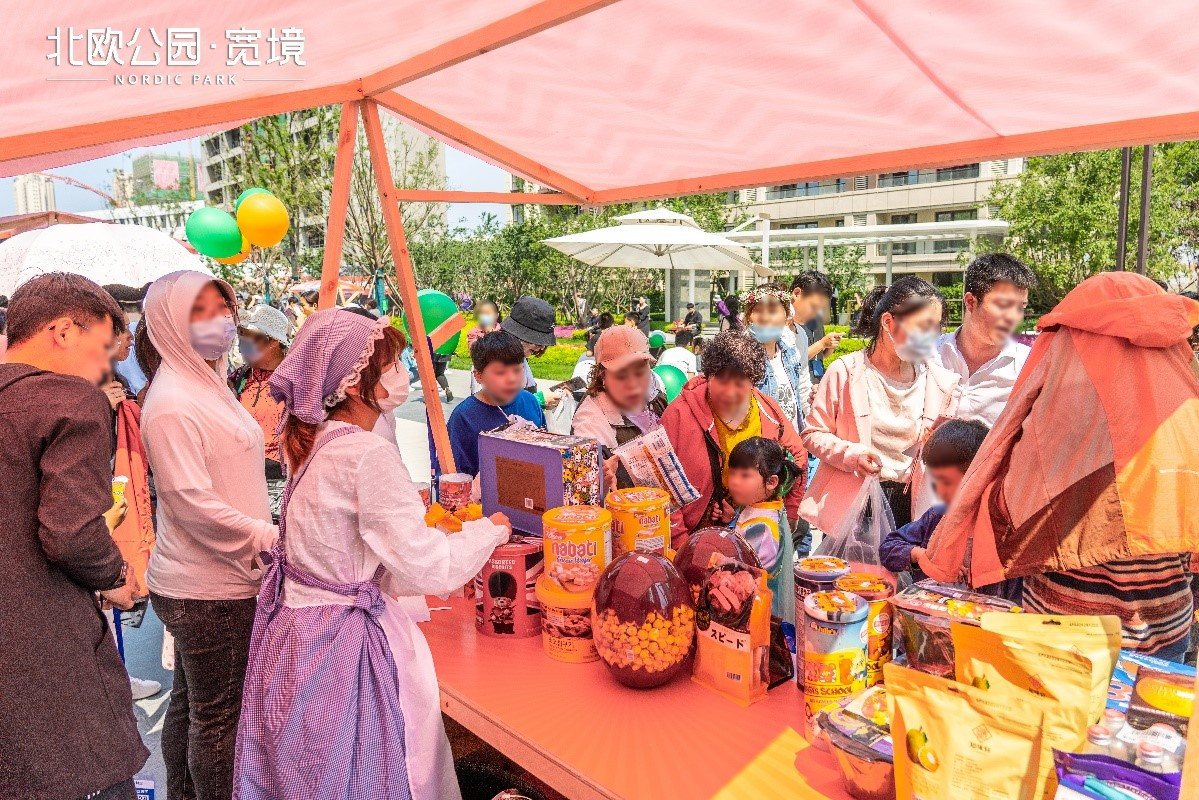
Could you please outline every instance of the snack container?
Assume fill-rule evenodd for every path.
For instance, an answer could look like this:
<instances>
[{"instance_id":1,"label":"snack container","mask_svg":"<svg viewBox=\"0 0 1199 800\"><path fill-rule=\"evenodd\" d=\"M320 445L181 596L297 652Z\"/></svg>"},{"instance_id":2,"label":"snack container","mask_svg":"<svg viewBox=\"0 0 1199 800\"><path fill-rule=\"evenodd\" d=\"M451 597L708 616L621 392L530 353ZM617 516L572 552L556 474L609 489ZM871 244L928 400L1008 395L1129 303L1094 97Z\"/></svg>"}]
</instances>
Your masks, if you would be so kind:
<instances>
[{"instance_id":1,"label":"snack container","mask_svg":"<svg viewBox=\"0 0 1199 800\"><path fill-rule=\"evenodd\" d=\"M470 498L473 485L473 477L460 473L442 474L439 479L438 503L447 510L452 512L464 507L470 503Z\"/></svg>"},{"instance_id":2,"label":"snack container","mask_svg":"<svg viewBox=\"0 0 1199 800\"><path fill-rule=\"evenodd\" d=\"M542 612L542 639L545 652L552 659L569 663L583 663L599 659L592 633L591 606L593 602L593 591L567 591L560 588L544 574L536 583L536 593Z\"/></svg>"},{"instance_id":3,"label":"snack container","mask_svg":"<svg viewBox=\"0 0 1199 800\"><path fill-rule=\"evenodd\" d=\"M892 659L892 618L889 600L894 595L894 588L890 582L878 576L868 573L851 573L838 579L835 583L837 589L852 593L867 601L869 610L866 620L867 648L867 687L881 683L883 665Z\"/></svg>"},{"instance_id":4,"label":"snack container","mask_svg":"<svg viewBox=\"0 0 1199 800\"><path fill-rule=\"evenodd\" d=\"M868 603L856 595L845 591L833 590L812 593L804 600L805 698L806 732L810 740L817 741L819 732L818 719L821 712L851 695L862 691L866 686L866 659L867 637L865 624L869 610Z\"/></svg>"},{"instance_id":5,"label":"snack container","mask_svg":"<svg viewBox=\"0 0 1199 800\"><path fill-rule=\"evenodd\" d=\"M601 505L603 496L601 458L599 444L595 439L555 434L518 424L510 424L479 436L479 479L484 516L500 511L508 516L515 529L531 535L541 536L545 511L562 506Z\"/></svg>"},{"instance_id":6,"label":"snack container","mask_svg":"<svg viewBox=\"0 0 1199 800\"><path fill-rule=\"evenodd\" d=\"M955 672L955 657L950 628L952 622L957 621L978 626L982 613L995 612L1020 612L1021 608L1008 601L928 580L913 585L895 595L891 600L894 613L893 622L903 638L908 666L921 672L952 679Z\"/></svg>"},{"instance_id":7,"label":"snack container","mask_svg":"<svg viewBox=\"0 0 1199 800\"><path fill-rule=\"evenodd\" d=\"M695 638L695 614L686 584L670 562L660 554L631 552L614 560L601 576L596 588L592 612L592 625L595 643L600 659L618 682L634 688L651 688L668 682L684 668L692 651Z\"/></svg>"},{"instance_id":8,"label":"snack container","mask_svg":"<svg viewBox=\"0 0 1199 800\"><path fill-rule=\"evenodd\" d=\"M543 518L543 533L546 581L561 591L591 594L600 575L611 560L611 513L599 506L564 506L546 512Z\"/></svg>"},{"instance_id":9,"label":"snack container","mask_svg":"<svg viewBox=\"0 0 1199 800\"><path fill-rule=\"evenodd\" d=\"M894 800L896 796L893 761L893 749L885 688L879 684L847 699L820 715L819 720L820 729L827 738L841 773L846 792L856 800Z\"/></svg>"},{"instance_id":10,"label":"snack container","mask_svg":"<svg viewBox=\"0 0 1199 800\"><path fill-rule=\"evenodd\" d=\"M426 511L429 510L432 504L431 485L429 482L417 482L415 485L424 505Z\"/></svg>"},{"instance_id":11,"label":"snack container","mask_svg":"<svg viewBox=\"0 0 1199 800\"><path fill-rule=\"evenodd\" d=\"M813 592L834 590L836 580L850 573L849 563L839 558L824 556L811 556L799 559L794 569L796 621L797 649L796 677L799 688L803 689L805 680L803 635L804 623L804 599Z\"/></svg>"},{"instance_id":12,"label":"snack container","mask_svg":"<svg viewBox=\"0 0 1199 800\"><path fill-rule=\"evenodd\" d=\"M728 557L757 568L762 567L757 554L743 537L730 528L709 527L698 530L691 534L684 545L674 554L673 563L689 587L693 602L698 602L702 586L712 566L713 557Z\"/></svg>"},{"instance_id":13,"label":"snack container","mask_svg":"<svg viewBox=\"0 0 1199 800\"><path fill-rule=\"evenodd\" d=\"M612 514L614 557L630 552L645 552L666 554L670 544L670 497L664 490L651 487L635 487L613 491L607 495L605 506Z\"/></svg>"},{"instance_id":14,"label":"snack container","mask_svg":"<svg viewBox=\"0 0 1199 800\"><path fill-rule=\"evenodd\" d=\"M127 476L114 476L111 485L112 498L114 504L118 503L125 495L129 479Z\"/></svg>"},{"instance_id":15,"label":"snack container","mask_svg":"<svg viewBox=\"0 0 1199 800\"><path fill-rule=\"evenodd\" d=\"M540 606L536 594L536 582L543 573L543 552L540 540L514 536L510 542L497 547L475 580L476 627L482 635L519 638L535 636L542 632Z\"/></svg>"}]
</instances>

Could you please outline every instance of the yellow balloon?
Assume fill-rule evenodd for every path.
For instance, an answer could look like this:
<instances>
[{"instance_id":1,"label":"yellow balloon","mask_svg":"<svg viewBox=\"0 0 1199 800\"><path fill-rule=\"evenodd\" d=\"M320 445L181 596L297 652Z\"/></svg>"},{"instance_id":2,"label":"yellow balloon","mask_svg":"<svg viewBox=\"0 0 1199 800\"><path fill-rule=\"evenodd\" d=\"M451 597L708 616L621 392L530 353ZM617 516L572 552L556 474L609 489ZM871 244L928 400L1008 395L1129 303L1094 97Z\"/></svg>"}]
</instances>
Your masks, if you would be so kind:
<instances>
[{"instance_id":1,"label":"yellow balloon","mask_svg":"<svg viewBox=\"0 0 1199 800\"><path fill-rule=\"evenodd\" d=\"M240 263L249 256L251 245L243 233L240 252L230 257L220 258L214 258L219 263L229 265Z\"/></svg>"},{"instance_id":2,"label":"yellow balloon","mask_svg":"<svg viewBox=\"0 0 1199 800\"><path fill-rule=\"evenodd\" d=\"M266 192L247 196L237 210L236 219L243 236L251 244L263 247L270 247L279 243L287 233L289 222L288 214L283 204L273 195Z\"/></svg>"}]
</instances>

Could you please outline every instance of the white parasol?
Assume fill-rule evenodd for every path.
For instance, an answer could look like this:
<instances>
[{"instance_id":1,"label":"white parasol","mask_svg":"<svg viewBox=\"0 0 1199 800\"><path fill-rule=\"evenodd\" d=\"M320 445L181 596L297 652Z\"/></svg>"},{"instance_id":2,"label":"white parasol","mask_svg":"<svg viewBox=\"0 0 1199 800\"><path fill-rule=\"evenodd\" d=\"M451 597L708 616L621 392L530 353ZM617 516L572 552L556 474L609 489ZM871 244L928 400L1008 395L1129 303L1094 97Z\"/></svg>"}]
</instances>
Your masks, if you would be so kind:
<instances>
[{"instance_id":1,"label":"white parasol","mask_svg":"<svg viewBox=\"0 0 1199 800\"><path fill-rule=\"evenodd\" d=\"M186 269L212 274L202 259L187 250L182 243L157 230L142 226L98 222L81 224L60 224L21 233L0 244L0 294L11 295L14 289L39 274L56 271L75 273L89 278L102 286L116 284L137 288L169 273Z\"/></svg>"},{"instance_id":2,"label":"white parasol","mask_svg":"<svg viewBox=\"0 0 1199 800\"><path fill-rule=\"evenodd\" d=\"M753 262L743 246L720 235L704 231L690 216L662 208L657 208L616 217L618 225L547 239L544 244L591 265L633 268L664 268L718 270L754 269L757 274L767 276L774 273Z\"/></svg>"}]
</instances>

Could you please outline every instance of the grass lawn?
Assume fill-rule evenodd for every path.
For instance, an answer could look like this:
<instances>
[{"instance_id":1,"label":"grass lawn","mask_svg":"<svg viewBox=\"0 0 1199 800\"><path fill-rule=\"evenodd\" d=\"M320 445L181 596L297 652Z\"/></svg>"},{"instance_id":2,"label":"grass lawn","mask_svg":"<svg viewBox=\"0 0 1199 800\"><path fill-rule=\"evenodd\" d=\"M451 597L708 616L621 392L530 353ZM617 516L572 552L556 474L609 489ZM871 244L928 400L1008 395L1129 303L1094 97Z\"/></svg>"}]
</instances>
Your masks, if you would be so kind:
<instances>
[{"instance_id":1,"label":"grass lawn","mask_svg":"<svg viewBox=\"0 0 1199 800\"><path fill-rule=\"evenodd\" d=\"M566 380L571 377L575 366L584 349L582 340L560 338L557 345L550 347L542 357L530 359L530 365L535 378L558 381ZM468 370L472 369L465 333L462 334L455 354L451 357L450 368Z\"/></svg>"}]
</instances>

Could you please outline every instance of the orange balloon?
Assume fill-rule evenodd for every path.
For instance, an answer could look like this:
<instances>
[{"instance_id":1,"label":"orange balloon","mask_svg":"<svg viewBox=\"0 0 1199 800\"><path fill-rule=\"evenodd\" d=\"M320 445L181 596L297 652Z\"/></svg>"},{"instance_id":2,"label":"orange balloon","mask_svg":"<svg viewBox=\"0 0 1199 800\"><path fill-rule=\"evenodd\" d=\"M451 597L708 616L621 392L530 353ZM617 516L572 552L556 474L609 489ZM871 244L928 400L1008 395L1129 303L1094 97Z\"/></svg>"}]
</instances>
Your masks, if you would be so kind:
<instances>
[{"instance_id":1,"label":"orange balloon","mask_svg":"<svg viewBox=\"0 0 1199 800\"><path fill-rule=\"evenodd\" d=\"M270 247L279 243L287 233L289 225L288 213L282 202L272 194L264 192L245 197L237 210L236 219L243 236L249 243L262 247Z\"/></svg>"},{"instance_id":2,"label":"orange balloon","mask_svg":"<svg viewBox=\"0 0 1199 800\"><path fill-rule=\"evenodd\" d=\"M240 252L235 255L223 258L213 258L219 263L229 265L240 263L246 259L250 253L251 245L243 234Z\"/></svg>"}]
</instances>

